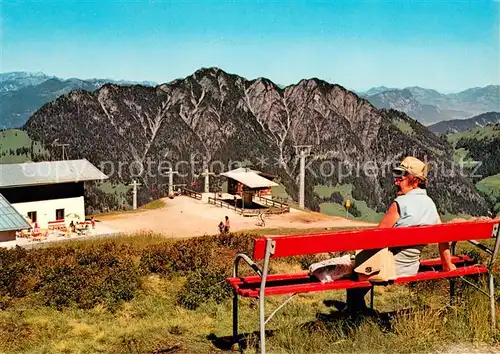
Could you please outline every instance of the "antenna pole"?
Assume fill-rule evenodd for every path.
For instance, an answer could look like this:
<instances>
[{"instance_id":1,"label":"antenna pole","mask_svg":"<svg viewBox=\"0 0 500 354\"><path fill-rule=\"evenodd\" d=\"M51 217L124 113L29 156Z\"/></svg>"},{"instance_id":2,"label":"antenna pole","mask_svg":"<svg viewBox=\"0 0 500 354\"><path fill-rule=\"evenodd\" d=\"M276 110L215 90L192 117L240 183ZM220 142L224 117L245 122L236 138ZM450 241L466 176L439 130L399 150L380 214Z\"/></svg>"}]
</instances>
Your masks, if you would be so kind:
<instances>
[{"instance_id":1,"label":"antenna pole","mask_svg":"<svg viewBox=\"0 0 500 354\"><path fill-rule=\"evenodd\" d=\"M134 179L132 184L133 188L133 210L136 210L137 208L137 187L143 184L138 183L135 179Z\"/></svg>"},{"instance_id":2,"label":"antenna pole","mask_svg":"<svg viewBox=\"0 0 500 354\"><path fill-rule=\"evenodd\" d=\"M310 155L310 150L311 146L307 145L299 145L294 147L299 151L300 164L299 179L299 207L303 209L305 208L305 158Z\"/></svg>"}]
</instances>

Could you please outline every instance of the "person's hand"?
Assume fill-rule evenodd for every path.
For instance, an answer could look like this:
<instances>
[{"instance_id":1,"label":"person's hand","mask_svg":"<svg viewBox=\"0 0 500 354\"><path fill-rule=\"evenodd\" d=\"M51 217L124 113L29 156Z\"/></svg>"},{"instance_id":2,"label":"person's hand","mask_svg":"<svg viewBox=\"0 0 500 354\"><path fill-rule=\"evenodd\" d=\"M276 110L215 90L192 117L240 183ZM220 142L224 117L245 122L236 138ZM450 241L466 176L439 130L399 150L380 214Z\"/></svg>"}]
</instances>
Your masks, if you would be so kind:
<instances>
[{"instance_id":1,"label":"person's hand","mask_svg":"<svg viewBox=\"0 0 500 354\"><path fill-rule=\"evenodd\" d=\"M457 269L455 265L454 264L450 262L449 264L443 264L443 269L442 267L443 272L448 272L453 271Z\"/></svg>"}]
</instances>

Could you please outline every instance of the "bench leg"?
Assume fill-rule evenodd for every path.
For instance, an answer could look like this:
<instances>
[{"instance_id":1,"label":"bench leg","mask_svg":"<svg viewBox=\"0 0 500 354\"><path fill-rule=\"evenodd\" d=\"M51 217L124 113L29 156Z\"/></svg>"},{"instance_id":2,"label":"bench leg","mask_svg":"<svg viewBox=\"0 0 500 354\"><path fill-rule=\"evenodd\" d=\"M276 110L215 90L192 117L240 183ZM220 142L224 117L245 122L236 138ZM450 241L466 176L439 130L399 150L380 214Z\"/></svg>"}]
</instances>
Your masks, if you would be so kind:
<instances>
[{"instance_id":1,"label":"bench leg","mask_svg":"<svg viewBox=\"0 0 500 354\"><path fill-rule=\"evenodd\" d=\"M262 354L265 354L266 350L265 341L265 304L264 297L260 297L259 300L259 319L260 329L259 327L260 333L260 349Z\"/></svg>"},{"instance_id":2,"label":"bench leg","mask_svg":"<svg viewBox=\"0 0 500 354\"><path fill-rule=\"evenodd\" d=\"M493 272L494 272L496 260L500 250L500 226L497 224L495 229L496 233L496 239L494 248L491 257L489 268L489 284L490 304L491 324L492 332L496 331L496 306L495 295L494 276Z\"/></svg>"},{"instance_id":3,"label":"bench leg","mask_svg":"<svg viewBox=\"0 0 500 354\"><path fill-rule=\"evenodd\" d=\"M275 243L271 239L267 239L262 276L261 277L261 282L259 294L259 310L260 332L260 350L262 354L266 354L265 337L265 327L266 323L265 314L265 288L268 271L270 257L274 252Z\"/></svg>"},{"instance_id":4,"label":"bench leg","mask_svg":"<svg viewBox=\"0 0 500 354\"><path fill-rule=\"evenodd\" d=\"M452 277L449 282L450 284L450 306L453 306L454 304L455 290L456 286L456 282ZM450 246L450 250L451 256L455 256L456 252L456 246L457 242L452 242Z\"/></svg>"},{"instance_id":5,"label":"bench leg","mask_svg":"<svg viewBox=\"0 0 500 354\"><path fill-rule=\"evenodd\" d=\"M492 331L494 332L496 328L496 312L495 305L496 307L495 300L495 293L494 280L494 276L490 271L489 276L489 286L490 306L491 326Z\"/></svg>"},{"instance_id":6,"label":"bench leg","mask_svg":"<svg viewBox=\"0 0 500 354\"><path fill-rule=\"evenodd\" d=\"M233 290L233 344L238 344L239 346L238 333L238 296L237 292Z\"/></svg>"},{"instance_id":7,"label":"bench leg","mask_svg":"<svg viewBox=\"0 0 500 354\"><path fill-rule=\"evenodd\" d=\"M449 284L450 282L450 306L452 306L454 305L455 289L456 285L456 281L454 279L450 279Z\"/></svg>"}]
</instances>

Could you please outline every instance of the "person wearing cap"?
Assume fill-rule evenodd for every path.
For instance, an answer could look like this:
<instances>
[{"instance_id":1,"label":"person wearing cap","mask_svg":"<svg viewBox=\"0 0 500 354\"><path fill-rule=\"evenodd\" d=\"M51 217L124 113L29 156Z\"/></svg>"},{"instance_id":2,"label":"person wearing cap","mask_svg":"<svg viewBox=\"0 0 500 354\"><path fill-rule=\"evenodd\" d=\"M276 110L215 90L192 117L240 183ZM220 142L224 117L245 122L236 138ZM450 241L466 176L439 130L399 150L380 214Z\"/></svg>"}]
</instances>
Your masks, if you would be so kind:
<instances>
[{"instance_id":1,"label":"person wearing cap","mask_svg":"<svg viewBox=\"0 0 500 354\"><path fill-rule=\"evenodd\" d=\"M409 156L404 159L399 166L393 169L393 176L397 197L387 211L379 225L380 228L389 227L400 227L430 225L442 223L436 207L432 199L427 195L425 187L427 182L428 166L423 162L415 157ZM420 257L420 252L424 245L416 247L392 249L395 256L396 268L397 274L401 276L413 275L418 272ZM451 256L448 243L439 243L439 250L443 271L451 271L457 269L451 261Z\"/></svg>"},{"instance_id":2,"label":"person wearing cap","mask_svg":"<svg viewBox=\"0 0 500 354\"><path fill-rule=\"evenodd\" d=\"M434 202L427 194L425 188L427 181L428 165L413 156L407 156L392 172L397 196L383 217L378 227L383 228L417 226L439 224L441 220ZM419 267L421 250L426 245L395 248L391 249L394 255L396 276L411 276L417 274ZM351 309L362 310L367 308L363 298L369 289L349 289L347 293L347 304ZM451 255L448 243L439 243L439 250L443 272L452 271L456 269L455 265L451 262Z\"/></svg>"}]
</instances>

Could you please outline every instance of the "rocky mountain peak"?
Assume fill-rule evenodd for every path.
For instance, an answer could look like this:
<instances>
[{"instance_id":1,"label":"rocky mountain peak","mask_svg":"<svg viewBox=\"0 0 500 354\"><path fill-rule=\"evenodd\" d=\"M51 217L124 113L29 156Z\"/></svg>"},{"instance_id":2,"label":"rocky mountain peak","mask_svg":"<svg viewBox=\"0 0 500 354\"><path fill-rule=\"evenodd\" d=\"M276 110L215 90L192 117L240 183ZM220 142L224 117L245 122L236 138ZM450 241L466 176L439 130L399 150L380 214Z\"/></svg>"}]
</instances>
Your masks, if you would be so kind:
<instances>
[{"instance_id":1,"label":"rocky mountain peak","mask_svg":"<svg viewBox=\"0 0 500 354\"><path fill-rule=\"evenodd\" d=\"M56 138L70 140L72 145L79 147L70 151L70 158L85 157L98 166L104 161L111 161L114 165L147 164L149 160L158 163L166 159L178 167L186 175L176 183L188 183L201 171L202 166L191 167L191 160L216 163L215 172L227 170L231 161L244 161L254 164L258 169L277 174L291 196L297 196L298 159L295 145L311 145L313 153L308 160L307 205L316 211L319 207L314 185L352 184L355 198L366 201L369 206L380 211L386 208L391 199L391 176L385 173L387 162L409 153L429 156L451 167L452 161L448 156L450 147L415 121L394 111L381 111L345 88L315 78L301 81L282 90L269 80L262 78L251 81L216 68L204 68L187 77L157 87L105 85L95 93L80 94L77 100L63 96L36 112L24 127L34 139L48 144ZM485 209L485 203L463 177L456 177L452 184L445 175L436 177L435 183L446 186L432 191L441 197L437 202L442 210L478 213ZM167 177L155 174L141 176L144 186L142 198L148 198L151 185L164 185ZM346 173L342 166L360 166L369 162L380 167L377 174L370 177L354 171ZM122 170L122 174L110 176L113 181L130 182L131 170ZM457 193L467 196L467 204L456 198Z\"/></svg>"}]
</instances>

